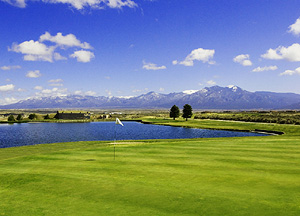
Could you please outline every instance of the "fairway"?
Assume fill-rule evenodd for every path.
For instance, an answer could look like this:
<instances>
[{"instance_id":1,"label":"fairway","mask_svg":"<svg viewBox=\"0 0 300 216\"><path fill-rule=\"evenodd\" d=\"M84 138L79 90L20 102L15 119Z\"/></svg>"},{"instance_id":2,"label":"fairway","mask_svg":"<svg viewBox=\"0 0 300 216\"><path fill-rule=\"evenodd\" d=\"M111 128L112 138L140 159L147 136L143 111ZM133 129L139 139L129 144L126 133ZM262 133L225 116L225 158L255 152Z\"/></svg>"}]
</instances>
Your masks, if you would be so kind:
<instances>
[{"instance_id":1,"label":"fairway","mask_svg":"<svg viewBox=\"0 0 300 216\"><path fill-rule=\"evenodd\" d=\"M286 130L286 135L263 137L222 138L175 140L119 141L116 146L116 161L113 157L113 145L108 142L85 142L49 144L14 148L0 149L0 215L286 215L300 215L300 138L298 132L300 127L292 125L274 125L269 127ZM218 121L211 121L210 127L217 127ZM201 121L192 121L188 124L202 125ZM246 127L253 127L252 123L245 123ZM256 123L256 127L267 127ZM209 124L205 120L202 124ZM236 127L241 124L236 122Z\"/></svg>"}]
</instances>

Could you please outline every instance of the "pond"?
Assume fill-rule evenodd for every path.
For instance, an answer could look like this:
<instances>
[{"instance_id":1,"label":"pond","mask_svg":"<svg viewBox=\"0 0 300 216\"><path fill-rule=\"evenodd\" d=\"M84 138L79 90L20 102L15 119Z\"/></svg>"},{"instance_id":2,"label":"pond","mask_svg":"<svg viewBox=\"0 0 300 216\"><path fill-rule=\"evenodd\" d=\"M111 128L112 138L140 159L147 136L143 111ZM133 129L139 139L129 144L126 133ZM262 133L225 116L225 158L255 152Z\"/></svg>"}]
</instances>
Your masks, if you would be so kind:
<instances>
[{"instance_id":1,"label":"pond","mask_svg":"<svg viewBox=\"0 0 300 216\"><path fill-rule=\"evenodd\" d=\"M244 132L229 131L215 130L197 129L146 124L135 122L126 122L125 120L123 128L121 125L117 125L113 122L102 122L80 123L44 123L0 124L0 148L48 143L84 141L109 140L130 140L153 139L168 139L191 138L231 137L254 136L264 136L263 134Z\"/></svg>"}]
</instances>

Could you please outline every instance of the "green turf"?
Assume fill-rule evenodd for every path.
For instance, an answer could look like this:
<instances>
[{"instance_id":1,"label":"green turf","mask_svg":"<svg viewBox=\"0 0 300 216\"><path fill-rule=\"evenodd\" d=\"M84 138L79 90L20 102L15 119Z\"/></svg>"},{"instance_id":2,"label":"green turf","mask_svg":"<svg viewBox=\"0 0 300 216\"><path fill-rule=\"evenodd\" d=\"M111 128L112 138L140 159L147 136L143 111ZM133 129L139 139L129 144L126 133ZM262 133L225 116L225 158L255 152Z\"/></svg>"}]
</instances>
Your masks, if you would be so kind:
<instances>
[{"instance_id":1,"label":"green turf","mask_svg":"<svg viewBox=\"0 0 300 216\"><path fill-rule=\"evenodd\" d=\"M176 125L199 127L237 129L274 129L283 131L287 134L280 136L229 138L196 139L182 140L156 140L124 142L120 140L116 146L116 161L113 156L113 146L106 142L86 142L51 144L0 149L0 215L273 215L300 215L300 126L288 125L274 125L212 121L198 121L177 121ZM159 123L173 124L173 121L151 120Z\"/></svg>"}]
</instances>

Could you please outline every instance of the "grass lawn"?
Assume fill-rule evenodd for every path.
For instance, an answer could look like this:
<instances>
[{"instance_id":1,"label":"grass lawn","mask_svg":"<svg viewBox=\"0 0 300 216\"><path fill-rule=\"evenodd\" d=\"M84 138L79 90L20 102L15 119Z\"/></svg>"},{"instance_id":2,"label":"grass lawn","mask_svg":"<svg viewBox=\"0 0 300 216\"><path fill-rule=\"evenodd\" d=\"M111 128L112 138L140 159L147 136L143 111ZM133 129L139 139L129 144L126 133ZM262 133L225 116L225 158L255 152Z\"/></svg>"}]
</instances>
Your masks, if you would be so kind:
<instances>
[{"instance_id":1,"label":"grass lawn","mask_svg":"<svg viewBox=\"0 0 300 216\"><path fill-rule=\"evenodd\" d=\"M261 129L284 131L286 135L261 137L223 138L175 140L119 141L116 147L116 161L113 157L113 146L108 142L83 142L50 144L0 149L0 215L210 215L294 215L300 215L300 126L216 121L210 120L175 121L156 119L146 119L161 124L171 124L194 127L236 129L248 130Z\"/></svg>"}]
</instances>

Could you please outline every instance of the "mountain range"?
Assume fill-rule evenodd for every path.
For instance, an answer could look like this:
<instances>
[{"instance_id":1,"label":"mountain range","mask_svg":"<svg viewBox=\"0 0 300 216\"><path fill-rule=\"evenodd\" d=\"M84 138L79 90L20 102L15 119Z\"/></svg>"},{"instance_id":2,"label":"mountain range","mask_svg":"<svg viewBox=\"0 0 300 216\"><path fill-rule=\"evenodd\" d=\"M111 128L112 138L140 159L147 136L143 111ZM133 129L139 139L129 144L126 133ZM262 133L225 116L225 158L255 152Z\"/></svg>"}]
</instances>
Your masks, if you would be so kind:
<instances>
[{"instance_id":1,"label":"mountain range","mask_svg":"<svg viewBox=\"0 0 300 216\"><path fill-rule=\"evenodd\" d=\"M13 104L5 105L0 106L0 109L35 109L48 108L52 109L59 108L96 108L101 109L106 108L137 108L142 109L165 108L169 108L175 104L176 105L181 108L184 104L190 104L195 109L268 109L300 109L300 94L290 93L279 93L258 91L256 92L251 92L244 90L239 87L235 86L222 87L218 86L210 86L197 91L187 91L176 93L164 94L153 92L134 97L127 98L123 97L88 96L75 95L43 97L23 100Z\"/></svg>"}]
</instances>

